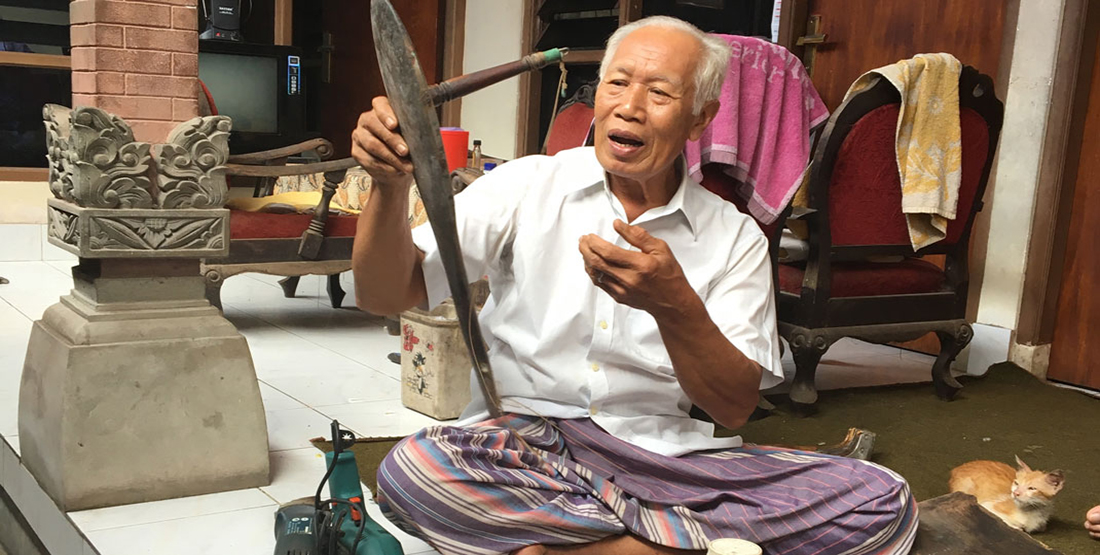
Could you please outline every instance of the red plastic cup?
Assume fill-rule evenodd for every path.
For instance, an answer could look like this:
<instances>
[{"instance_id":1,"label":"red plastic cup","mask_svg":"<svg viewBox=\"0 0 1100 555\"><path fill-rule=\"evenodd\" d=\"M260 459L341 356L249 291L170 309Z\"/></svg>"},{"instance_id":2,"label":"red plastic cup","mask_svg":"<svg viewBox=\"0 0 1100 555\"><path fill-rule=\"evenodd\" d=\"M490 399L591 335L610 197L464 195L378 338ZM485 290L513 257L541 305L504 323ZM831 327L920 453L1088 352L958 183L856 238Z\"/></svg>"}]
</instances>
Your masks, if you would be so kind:
<instances>
[{"instance_id":1,"label":"red plastic cup","mask_svg":"<svg viewBox=\"0 0 1100 555\"><path fill-rule=\"evenodd\" d=\"M440 128L449 172L467 166L468 145L469 139L469 132L460 128L454 127Z\"/></svg>"}]
</instances>

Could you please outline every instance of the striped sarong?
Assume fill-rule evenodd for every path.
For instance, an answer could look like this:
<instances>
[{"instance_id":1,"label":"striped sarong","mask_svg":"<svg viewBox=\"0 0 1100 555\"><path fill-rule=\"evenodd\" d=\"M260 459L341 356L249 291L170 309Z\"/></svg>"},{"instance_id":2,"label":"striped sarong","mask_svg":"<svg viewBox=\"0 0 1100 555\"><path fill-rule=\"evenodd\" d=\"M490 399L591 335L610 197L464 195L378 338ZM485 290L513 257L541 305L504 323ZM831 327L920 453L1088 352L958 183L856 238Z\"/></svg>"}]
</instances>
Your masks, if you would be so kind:
<instances>
[{"instance_id":1,"label":"striped sarong","mask_svg":"<svg viewBox=\"0 0 1100 555\"><path fill-rule=\"evenodd\" d=\"M661 456L615 438L587 419L568 420L550 419L552 426L533 416L509 415L467 427L430 427L400 442L379 466L377 499L385 515L406 532L424 539L442 554L507 554L529 545L577 545L629 533L659 545L690 550L705 550L709 541L720 538L743 538L761 545L767 555L902 554L909 552L917 526L917 507L905 481L892 471L868 462L801 451L745 444L742 448L692 453L678 457ZM517 432L538 454L521 446Z\"/></svg>"}]
</instances>

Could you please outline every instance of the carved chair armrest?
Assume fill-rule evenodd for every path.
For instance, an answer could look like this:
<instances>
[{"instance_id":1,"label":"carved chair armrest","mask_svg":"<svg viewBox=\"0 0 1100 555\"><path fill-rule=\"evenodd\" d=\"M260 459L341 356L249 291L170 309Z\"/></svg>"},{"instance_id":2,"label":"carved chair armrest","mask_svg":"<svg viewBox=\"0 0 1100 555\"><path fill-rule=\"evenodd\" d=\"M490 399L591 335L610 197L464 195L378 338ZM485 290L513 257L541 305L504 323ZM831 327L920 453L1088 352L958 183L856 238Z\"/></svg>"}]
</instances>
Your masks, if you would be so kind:
<instances>
[{"instance_id":1,"label":"carved chair armrest","mask_svg":"<svg viewBox=\"0 0 1100 555\"><path fill-rule=\"evenodd\" d=\"M285 163L287 157L299 154L311 150L316 151L321 160L327 160L334 152L334 148L329 140L321 138L315 138L285 147L257 152L230 156L228 162L232 164L251 165L260 165L275 162L280 165Z\"/></svg>"},{"instance_id":2,"label":"carved chair armrest","mask_svg":"<svg viewBox=\"0 0 1100 555\"><path fill-rule=\"evenodd\" d=\"M352 158L348 158L303 164L296 164L281 166L267 166L233 163L231 158L231 162L226 165L226 174L232 176L271 177L307 175L354 168L359 164Z\"/></svg>"}]
</instances>

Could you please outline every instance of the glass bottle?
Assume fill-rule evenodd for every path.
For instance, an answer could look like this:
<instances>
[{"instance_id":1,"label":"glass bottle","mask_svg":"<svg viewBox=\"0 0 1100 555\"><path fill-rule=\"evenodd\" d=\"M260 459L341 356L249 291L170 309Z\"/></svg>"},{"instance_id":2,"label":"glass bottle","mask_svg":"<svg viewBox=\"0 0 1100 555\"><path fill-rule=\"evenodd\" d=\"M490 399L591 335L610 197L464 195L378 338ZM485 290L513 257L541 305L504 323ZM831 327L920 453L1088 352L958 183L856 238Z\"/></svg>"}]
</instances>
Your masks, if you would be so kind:
<instances>
[{"instance_id":1,"label":"glass bottle","mask_svg":"<svg viewBox=\"0 0 1100 555\"><path fill-rule=\"evenodd\" d=\"M475 139L473 142L473 148L471 158L471 167L480 170L482 167L481 161L482 155L481 144L481 140Z\"/></svg>"}]
</instances>

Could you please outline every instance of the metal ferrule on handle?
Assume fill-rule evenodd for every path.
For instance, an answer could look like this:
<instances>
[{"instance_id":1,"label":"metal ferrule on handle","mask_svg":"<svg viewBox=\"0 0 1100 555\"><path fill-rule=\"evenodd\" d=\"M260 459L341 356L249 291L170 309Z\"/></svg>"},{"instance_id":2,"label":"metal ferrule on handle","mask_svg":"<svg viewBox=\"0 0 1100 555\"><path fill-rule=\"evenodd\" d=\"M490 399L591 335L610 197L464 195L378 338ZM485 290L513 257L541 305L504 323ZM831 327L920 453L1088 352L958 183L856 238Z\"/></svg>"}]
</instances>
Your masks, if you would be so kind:
<instances>
[{"instance_id":1,"label":"metal ferrule on handle","mask_svg":"<svg viewBox=\"0 0 1100 555\"><path fill-rule=\"evenodd\" d=\"M561 61L568 52L568 48L556 48L541 52L530 54L519 60L450 79L429 87L425 92L426 98L424 102L433 106L439 106L446 102L466 95L509 78L526 72L540 69L548 65Z\"/></svg>"}]
</instances>

